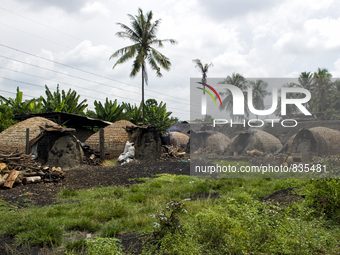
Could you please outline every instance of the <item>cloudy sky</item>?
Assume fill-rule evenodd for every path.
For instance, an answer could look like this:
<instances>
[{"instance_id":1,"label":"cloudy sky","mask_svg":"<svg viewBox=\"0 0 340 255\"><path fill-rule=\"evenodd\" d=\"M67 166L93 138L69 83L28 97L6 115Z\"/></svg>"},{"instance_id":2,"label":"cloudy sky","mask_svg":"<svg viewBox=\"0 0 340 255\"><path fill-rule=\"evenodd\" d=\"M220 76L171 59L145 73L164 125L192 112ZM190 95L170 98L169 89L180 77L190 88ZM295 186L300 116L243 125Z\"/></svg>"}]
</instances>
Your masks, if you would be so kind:
<instances>
[{"instance_id":1,"label":"cloudy sky","mask_svg":"<svg viewBox=\"0 0 340 255\"><path fill-rule=\"evenodd\" d=\"M118 49L131 43L127 40L119 38L114 34L121 30L117 22L130 25L128 14L136 15L139 7L145 12L152 10L154 14L154 20L162 19L158 33L158 39L177 39L178 45L166 44L160 51L171 60L172 66L169 72L163 70L163 78L157 78L149 67L149 84L146 89L146 99L151 98L166 102L169 110L182 120L189 119L190 78L200 77L200 73L194 66L192 60L198 58L204 63L213 63L214 67L209 69L208 78L224 78L234 72L238 72L246 77L275 78L297 77L303 71L316 71L318 67L326 68L336 77L340 77L340 1L324 0L279 0L240 0L236 1L228 0L193 0L179 1L172 0L156 1L69 0L48 1L44 0L10 0L0 5L0 94L6 97L14 97L18 86L24 93L25 99L44 95L46 84L53 92L58 84L66 91L70 88L76 90L82 99L88 99L89 109L94 109L93 100L104 101L106 97L121 102L139 103L141 99L141 74L134 78L129 77L132 61L112 69L116 59L109 60L110 55Z\"/></svg>"}]
</instances>

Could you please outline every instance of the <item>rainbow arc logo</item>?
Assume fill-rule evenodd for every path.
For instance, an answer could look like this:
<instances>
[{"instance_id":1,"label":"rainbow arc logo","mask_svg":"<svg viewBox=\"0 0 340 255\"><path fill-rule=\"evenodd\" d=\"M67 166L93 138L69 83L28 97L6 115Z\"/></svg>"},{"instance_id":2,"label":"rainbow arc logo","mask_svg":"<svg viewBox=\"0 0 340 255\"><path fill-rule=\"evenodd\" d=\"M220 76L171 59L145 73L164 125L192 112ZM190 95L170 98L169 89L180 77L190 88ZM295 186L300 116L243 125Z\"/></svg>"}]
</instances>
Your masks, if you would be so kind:
<instances>
[{"instance_id":1,"label":"rainbow arc logo","mask_svg":"<svg viewBox=\"0 0 340 255\"><path fill-rule=\"evenodd\" d=\"M222 106L222 102L220 97L216 90L211 86L207 84L199 82L197 82L197 83L202 85L210 89L216 96L219 100L221 106ZM199 89L204 91L209 95L210 95L214 102L217 107L217 105L216 101L212 93L206 89L200 87L196 87Z\"/></svg>"}]
</instances>

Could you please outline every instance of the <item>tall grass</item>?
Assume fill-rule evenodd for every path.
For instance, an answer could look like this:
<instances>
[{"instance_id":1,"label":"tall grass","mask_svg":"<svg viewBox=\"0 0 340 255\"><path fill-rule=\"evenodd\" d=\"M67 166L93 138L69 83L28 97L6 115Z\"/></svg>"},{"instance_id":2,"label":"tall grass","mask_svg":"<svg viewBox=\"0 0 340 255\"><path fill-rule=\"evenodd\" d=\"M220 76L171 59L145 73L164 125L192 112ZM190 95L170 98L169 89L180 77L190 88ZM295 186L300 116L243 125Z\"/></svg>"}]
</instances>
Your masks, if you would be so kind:
<instances>
[{"instance_id":1,"label":"tall grass","mask_svg":"<svg viewBox=\"0 0 340 255\"><path fill-rule=\"evenodd\" d=\"M1 202L0 234L13 237L19 245L26 245L76 247L84 249L84 243L79 239L70 241L69 236L81 232L103 237L113 237L125 232L152 233L154 220L150 215L154 214L165 207L165 204L171 200L185 201L187 213L180 218L185 230L182 234L166 235L159 244L162 252L172 254L182 254L175 251L192 249L191 254L218 254L225 253L240 254L261 252L265 254L272 254L276 252L286 255L288 251L315 252L323 246L328 250L335 248L338 235L338 228L330 230L325 227L326 223L325 219L315 218L310 212L310 208L299 204L274 208L263 202L258 202L260 198L284 188L302 185L304 181L295 179L232 179L228 178L212 179L170 175L165 174L153 179L144 178L140 184L135 184L129 188L121 187L114 187L94 188L86 190L64 190L58 195L59 204L39 208L33 207L23 210L16 211L14 207ZM204 199L194 199L196 194L202 194L217 193L221 194L216 199L208 196ZM151 245L144 251L155 253L155 248Z\"/></svg>"}]
</instances>

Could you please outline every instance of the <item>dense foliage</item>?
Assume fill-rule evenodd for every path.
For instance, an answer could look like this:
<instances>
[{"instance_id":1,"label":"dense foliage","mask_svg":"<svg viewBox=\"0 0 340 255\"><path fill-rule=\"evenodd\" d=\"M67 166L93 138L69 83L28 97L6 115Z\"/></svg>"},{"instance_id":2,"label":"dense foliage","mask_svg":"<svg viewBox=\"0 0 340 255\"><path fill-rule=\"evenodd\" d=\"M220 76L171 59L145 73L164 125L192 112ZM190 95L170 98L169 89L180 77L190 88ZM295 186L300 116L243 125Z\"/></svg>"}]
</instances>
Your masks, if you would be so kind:
<instances>
[{"instance_id":1,"label":"dense foliage","mask_svg":"<svg viewBox=\"0 0 340 255\"><path fill-rule=\"evenodd\" d=\"M17 93L15 98L6 98L0 95L0 121L0 132L17 122L13 121L14 114L36 113L55 112L64 112L82 115L92 118L112 122L124 119L128 120L137 125L141 125L143 121L142 108L142 103L138 106L128 103L124 103L119 104L117 98L113 101L106 98L104 105L101 101L94 100L95 111L87 109L86 113L84 112L88 105L86 98L79 103L80 97L76 91L69 89L68 93L60 89L58 84L55 92L51 92L47 85L45 88L46 99L42 96L37 99L23 100L23 93L17 87ZM146 123L154 126L163 132L179 119L169 116L173 113L166 110L166 103L160 102L159 105L155 99L147 99L145 107L145 117Z\"/></svg>"},{"instance_id":2,"label":"dense foliage","mask_svg":"<svg viewBox=\"0 0 340 255\"><path fill-rule=\"evenodd\" d=\"M13 120L13 118L14 116L10 107L6 105L0 105L0 132L1 132L11 126L17 122Z\"/></svg>"}]
</instances>

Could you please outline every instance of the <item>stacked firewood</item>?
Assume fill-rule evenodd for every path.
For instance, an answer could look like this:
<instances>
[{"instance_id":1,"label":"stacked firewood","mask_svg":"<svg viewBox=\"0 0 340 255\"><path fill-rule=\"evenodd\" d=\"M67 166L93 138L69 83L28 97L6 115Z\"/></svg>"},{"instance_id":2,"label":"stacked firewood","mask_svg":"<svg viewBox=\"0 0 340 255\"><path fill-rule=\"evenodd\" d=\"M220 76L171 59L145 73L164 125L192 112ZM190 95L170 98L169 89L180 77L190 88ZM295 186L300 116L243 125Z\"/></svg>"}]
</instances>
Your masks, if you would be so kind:
<instances>
[{"instance_id":1,"label":"stacked firewood","mask_svg":"<svg viewBox=\"0 0 340 255\"><path fill-rule=\"evenodd\" d=\"M186 153L184 152L180 152L178 147L171 145L163 145L164 151L166 152L162 153L162 158L173 158L182 157L186 155Z\"/></svg>"},{"instance_id":2,"label":"stacked firewood","mask_svg":"<svg viewBox=\"0 0 340 255\"><path fill-rule=\"evenodd\" d=\"M0 150L0 187L12 188L15 183L21 185L32 183L47 182L56 182L63 178L64 174L60 167L55 167L43 166L39 163L34 161L31 156L19 152L13 153L7 153Z\"/></svg>"},{"instance_id":3,"label":"stacked firewood","mask_svg":"<svg viewBox=\"0 0 340 255\"><path fill-rule=\"evenodd\" d=\"M95 154L92 154L89 156L84 155L82 158L83 163L86 164L96 166L101 166L102 164L102 163L101 159L95 156Z\"/></svg>"}]
</instances>

